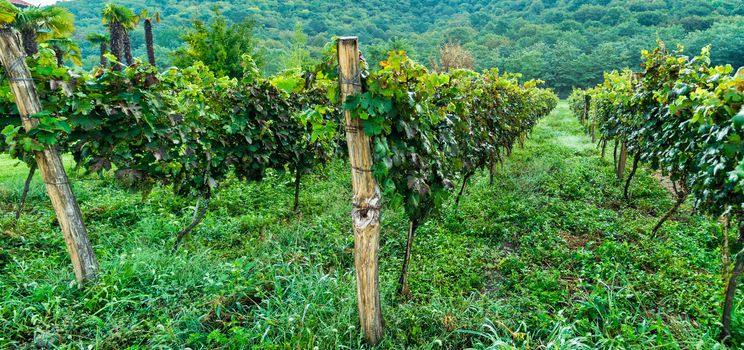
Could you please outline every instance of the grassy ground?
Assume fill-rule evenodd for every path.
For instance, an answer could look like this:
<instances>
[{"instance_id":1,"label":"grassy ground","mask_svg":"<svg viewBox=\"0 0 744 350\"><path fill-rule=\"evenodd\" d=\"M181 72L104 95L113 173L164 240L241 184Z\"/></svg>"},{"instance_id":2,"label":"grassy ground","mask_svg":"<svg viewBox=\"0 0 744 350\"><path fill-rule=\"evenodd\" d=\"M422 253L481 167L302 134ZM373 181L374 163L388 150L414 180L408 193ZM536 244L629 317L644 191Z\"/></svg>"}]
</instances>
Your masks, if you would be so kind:
<instances>
[{"instance_id":1,"label":"grassy ground","mask_svg":"<svg viewBox=\"0 0 744 350\"><path fill-rule=\"evenodd\" d=\"M383 310L387 329L381 349L477 349L686 348L713 349L722 298L720 228L712 221L690 215L688 206L654 238L648 231L673 202L647 171L641 169L632 188L633 202L622 201L622 187L614 180L611 159L601 159L563 102L553 114L540 123L523 150L516 150L489 187L486 174L475 177L457 213L450 206L422 226L415 241L410 280L413 298L404 301L394 294L404 246L406 225L401 208L385 207L380 263ZM147 198L117 188L106 178L79 176L73 181L102 270L100 281L83 289L75 286L64 243L39 178L34 181L26 213L14 229L13 210L27 171L6 158L0 158L0 348L32 347L87 348L168 348L353 349L364 347L357 323L350 220L350 175L343 161L304 179L300 216L291 213L291 179L271 176L262 184L231 183L217 194L204 221L175 256L168 253L175 235L190 219L194 203L173 197L167 189L158 189ZM736 323L740 342L743 335L741 323ZM735 317L743 311L740 300Z\"/></svg>"}]
</instances>

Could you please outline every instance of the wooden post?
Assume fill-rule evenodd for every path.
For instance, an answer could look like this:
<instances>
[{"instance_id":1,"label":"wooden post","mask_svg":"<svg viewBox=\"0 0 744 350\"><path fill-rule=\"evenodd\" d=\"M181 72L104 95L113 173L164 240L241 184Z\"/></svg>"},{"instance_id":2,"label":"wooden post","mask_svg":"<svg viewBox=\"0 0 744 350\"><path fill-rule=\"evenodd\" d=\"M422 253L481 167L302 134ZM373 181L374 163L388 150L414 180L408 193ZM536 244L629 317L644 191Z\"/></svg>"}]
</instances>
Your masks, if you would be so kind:
<instances>
[{"instance_id":1,"label":"wooden post","mask_svg":"<svg viewBox=\"0 0 744 350\"><path fill-rule=\"evenodd\" d=\"M98 264L91 246L78 204L69 184L58 150L53 146L45 145L43 151L35 152L35 158L44 182L67 246L77 281L83 282L96 278L98 271ZM30 130L38 125L38 120L29 117L43 110L33 81L22 50L21 38L15 30L9 29L0 29L0 62L4 67L25 129Z\"/></svg>"},{"instance_id":2,"label":"wooden post","mask_svg":"<svg viewBox=\"0 0 744 350\"><path fill-rule=\"evenodd\" d=\"M352 218L355 246L354 254L357 282L357 299L361 328L368 343L375 345L383 338L383 322L379 292L378 269L378 256L380 233L380 214L381 198L379 188L371 172L372 161L371 140L362 130L359 118L353 118L349 111L345 111L346 134L352 174L353 200ZM360 56L357 37L340 37L337 42L339 65L340 90L343 104L347 97L361 92Z\"/></svg>"},{"instance_id":3,"label":"wooden post","mask_svg":"<svg viewBox=\"0 0 744 350\"><path fill-rule=\"evenodd\" d=\"M627 146L625 142L623 140L617 166L617 179L621 181L624 179L624 174L625 168L627 161Z\"/></svg>"},{"instance_id":4,"label":"wooden post","mask_svg":"<svg viewBox=\"0 0 744 350\"><path fill-rule=\"evenodd\" d=\"M596 141L596 137L597 117L596 104L595 107L592 112L591 123L591 135L592 143L593 145Z\"/></svg>"},{"instance_id":5,"label":"wooden post","mask_svg":"<svg viewBox=\"0 0 744 350\"><path fill-rule=\"evenodd\" d=\"M588 119L588 112L590 101L590 95L585 95L584 98L584 107L581 120L582 124L586 123Z\"/></svg>"}]
</instances>

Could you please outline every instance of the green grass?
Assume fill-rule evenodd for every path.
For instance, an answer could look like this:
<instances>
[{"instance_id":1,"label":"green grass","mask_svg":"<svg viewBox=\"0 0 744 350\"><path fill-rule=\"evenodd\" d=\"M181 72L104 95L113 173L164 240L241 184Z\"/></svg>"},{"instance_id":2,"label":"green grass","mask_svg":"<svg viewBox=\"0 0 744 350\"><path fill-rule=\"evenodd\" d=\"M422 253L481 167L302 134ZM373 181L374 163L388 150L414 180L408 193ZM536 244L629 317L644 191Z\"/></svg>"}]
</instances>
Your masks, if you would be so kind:
<instances>
[{"instance_id":1,"label":"green grass","mask_svg":"<svg viewBox=\"0 0 744 350\"><path fill-rule=\"evenodd\" d=\"M450 205L420 228L414 246L410 279L412 298L405 301L394 294L408 227L401 208L384 207L380 258L382 299L387 332L380 349L508 349L547 348L712 349L720 346L715 341L722 298L720 227L713 221L691 215L688 205L653 238L648 231L672 204L671 198L643 168L632 186L633 201L622 200L622 187L614 178L611 159L602 159L562 102L556 111L539 124L524 149L518 149L499 171L492 187L485 173L474 177L457 213ZM13 213L27 169L6 158L0 158L0 348L43 346L55 348L165 348L356 349L364 346L357 319L350 221L350 174L342 160L304 179L300 216L291 213L292 179L271 175L259 185L233 181L217 193L206 217L177 254L169 255L174 236L190 219L194 202L173 197L167 188L158 188L146 198L119 188L107 177L74 175L73 182L101 267L101 280L84 288L76 287L63 239L40 180L34 181L26 211L15 229ZM735 314L738 341L743 340L741 295Z\"/></svg>"}]
</instances>

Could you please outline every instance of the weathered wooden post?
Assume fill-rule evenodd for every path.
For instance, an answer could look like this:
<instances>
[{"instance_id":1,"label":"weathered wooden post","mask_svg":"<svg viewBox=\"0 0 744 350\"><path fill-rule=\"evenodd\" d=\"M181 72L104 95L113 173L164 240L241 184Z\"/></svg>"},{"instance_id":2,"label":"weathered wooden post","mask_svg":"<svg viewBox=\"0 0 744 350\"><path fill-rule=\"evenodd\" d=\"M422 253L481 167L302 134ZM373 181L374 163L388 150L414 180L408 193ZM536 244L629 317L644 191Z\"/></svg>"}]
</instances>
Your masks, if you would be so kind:
<instances>
[{"instance_id":1,"label":"weathered wooden post","mask_svg":"<svg viewBox=\"0 0 744 350\"><path fill-rule=\"evenodd\" d=\"M722 316L722 330L718 338L723 342L728 343L731 341L732 333L732 311L734 308L734 300L736 293L738 281L739 277L744 273L744 253L740 252L734 256L734 265L730 276L726 285L724 296L724 302ZM738 224L739 232L739 237L737 243L738 247L744 244L744 222L740 221Z\"/></svg>"},{"instance_id":2,"label":"weathered wooden post","mask_svg":"<svg viewBox=\"0 0 744 350\"><path fill-rule=\"evenodd\" d=\"M98 264L91 246L78 204L69 184L58 150L53 146L45 145L43 151L35 152L35 158L57 217L72 263L76 278L80 283L96 278L98 271ZM33 81L23 53L20 35L14 29L0 29L0 62L4 67L25 129L30 130L38 125L38 120L30 117L43 110Z\"/></svg>"},{"instance_id":3,"label":"weathered wooden post","mask_svg":"<svg viewBox=\"0 0 744 350\"><path fill-rule=\"evenodd\" d=\"M597 121L597 117L596 104L593 110L592 109L591 126L591 134L592 144L596 143L596 135Z\"/></svg>"},{"instance_id":4,"label":"weathered wooden post","mask_svg":"<svg viewBox=\"0 0 744 350\"><path fill-rule=\"evenodd\" d=\"M584 124L587 122L588 118L588 113L590 102L590 94L589 96L588 94L584 96L584 107L581 119L582 124Z\"/></svg>"},{"instance_id":5,"label":"weathered wooden post","mask_svg":"<svg viewBox=\"0 0 744 350\"><path fill-rule=\"evenodd\" d=\"M621 147L620 154L618 158L617 171L616 176L617 174L617 179L621 181L624 179L624 174L625 168L627 161L627 155L628 151L627 149L627 145L625 141L620 141L622 142Z\"/></svg>"},{"instance_id":6,"label":"weathered wooden post","mask_svg":"<svg viewBox=\"0 0 744 350\"><path fill-rule=\"evenodd\" d=\"M361 327L368 342L373 345L377 344L383 336L383 322L379 292L378 269L378 256L380 233L380 214L381 198L379 188L371 172L372 158L370 139L362 130L359 119L353 117L349 111L345 111L346 134L352 174L353 198L352 218L355 246L354 254L357 284L357 299ZM358 41L356 37L340 37L337 42L339 65L340 90L343 104L347 97L361 92L361 77Z\"/></svg>"}]
</instances>

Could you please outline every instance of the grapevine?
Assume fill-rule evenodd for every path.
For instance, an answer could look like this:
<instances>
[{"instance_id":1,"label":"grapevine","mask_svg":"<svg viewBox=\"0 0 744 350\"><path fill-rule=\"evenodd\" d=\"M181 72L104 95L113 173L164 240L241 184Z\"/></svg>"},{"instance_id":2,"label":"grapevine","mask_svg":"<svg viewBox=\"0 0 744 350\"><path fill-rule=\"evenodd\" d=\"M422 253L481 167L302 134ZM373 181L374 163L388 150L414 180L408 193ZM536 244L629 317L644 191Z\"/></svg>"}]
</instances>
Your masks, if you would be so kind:
<instances>
[{"instance_id":1,"label":"grapevine","mask_svg":"<svg viewBox=\"0 0 744 350\"><path fill-rule=\"evenodd\" d=\"M575 114L579 106L576 95L591 94L593 107L597 110L602 139L623 142L635 156L634 169L639 161L670 176L677 188L678 202L660 221L652 231L657 231L690 194L698 212L715 217L723 216L739 218L740 244L744 242L744 222L742 221L744 198L744 111L744 70L734 74L732 66L711 66L709 48L704 48L700 55L694 57L684 56L681 49L670 52L663 44L651 52L643 51L643 71L637 74L627 71L606 73L604 83L588 91L575 91L571 105ZM731 336L731 306L738 276L744 268L744 255L739 252L728 287L724 310L722 340ZM626 183L626 195L630 181L630 177Z\"/></svg>"}]
</instances>

